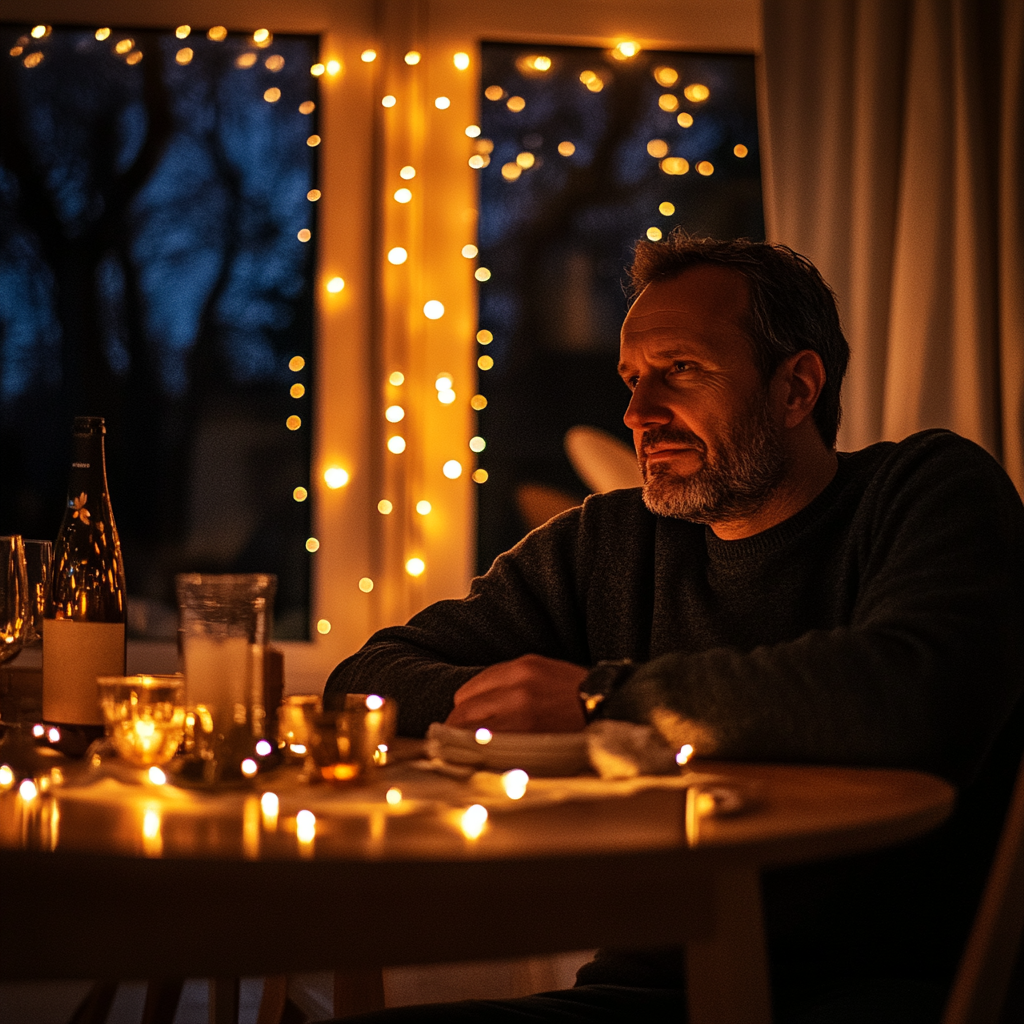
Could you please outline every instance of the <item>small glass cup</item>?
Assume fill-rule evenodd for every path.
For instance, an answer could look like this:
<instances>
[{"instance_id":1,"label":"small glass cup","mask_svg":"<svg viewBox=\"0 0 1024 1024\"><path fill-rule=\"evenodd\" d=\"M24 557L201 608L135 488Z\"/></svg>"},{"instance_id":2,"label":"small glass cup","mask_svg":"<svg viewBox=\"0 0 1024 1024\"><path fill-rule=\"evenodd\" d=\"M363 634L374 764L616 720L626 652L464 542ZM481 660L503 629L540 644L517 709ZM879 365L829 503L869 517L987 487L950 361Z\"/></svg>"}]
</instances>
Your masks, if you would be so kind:
<instances>
[{"instance_id":1,"label":"small glass cup","mask_svg":"<svg viewBox=\"0 0 1024 1024\"><path fill-rule=\"evenodd\" d=\"M387 763L389 745L394 739L397 716L397 703L375 695L347 694L343 710L316 713L309 718L309 757L307 761L307 775L328 781L346 782L372 775L376 768Z\"/></svg>"},{"instance_id":2,"label":"small glass cup","mask_svg":"<svg viewBox=\"0 0 1024 1024\"><path fill-rule=\"evenodd\" d=\"M291 763L300 763L304 761L309 752L313 737L313 729L316 716L322 712L321 696L313 694L294 694L285 697L277 710L276 739L285 761Z\"/></svg>"},{"instance_id":3,"label":"small glass cup","mask_svg":"<svg viewBox=\"0 0 1024 1024\"><path fill-rule=\"evenodd\" d=\"M182 574L175 577L179 608L179 639L181 660L186 682L187 699L195 717L195 750L203 760L214 762L246 737L261 738L265 716L264 699L264 676L265 656L270 633L276 576L265 574Z\"/></svg>"},{"instance_id":4,"label":"small glass cup","mask_svg":"<svg viewBox=\"0 0 1024 1024\"><path fill-rule=\"evenodd\" d=\"M139 767L164 764L174 756L183 738L186 713L184 680L180 675L170 676L135 675L98 677L100 700L108 738L119 756Z\"/></svg>"},{"instance_id":5,"label":"small glass cup","mask_svg":"<svg viewBox=\"0 0 1024 1024\"><path fill-rule=\"evenodd\" d=\"M347 712L329 711L316 713L309 723L309 744L306 762L306 774L310 781L348 782L358 778L363 772L364 767L350 738L346 720Z\"/></svg>"},{"instance_id":6,"label":"small glass cup","mask_svg":"<svg viewBox=\"0 0 1024 1024\"><path fill-rule=\"evenodd\" d=\"M346 694L343 723L339 725L339 735L346 735L353 750L355 758L368 769L386 764L389 750L396 734L397 716L397 703L392 699L387 699L375 694L350 694Z\"/></svg>"}]
</instances>

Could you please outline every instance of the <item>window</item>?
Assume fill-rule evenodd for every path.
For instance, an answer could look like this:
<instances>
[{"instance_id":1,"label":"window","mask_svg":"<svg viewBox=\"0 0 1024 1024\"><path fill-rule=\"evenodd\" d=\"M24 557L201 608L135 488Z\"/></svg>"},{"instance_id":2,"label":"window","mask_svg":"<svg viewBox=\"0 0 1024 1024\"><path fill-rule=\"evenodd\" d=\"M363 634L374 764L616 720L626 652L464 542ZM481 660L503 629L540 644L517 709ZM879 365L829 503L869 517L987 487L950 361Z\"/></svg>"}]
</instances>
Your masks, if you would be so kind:
<instances>
[{"instance_id":1,"label":"window","mask_svg":"<svg viewBox=\"0 0 1024 1024\"><path fill-rule=\"evenodd\" d=\"M624 287L633 244L640 237L659 240L677 226L695 235L764 239L753 56L554 46L483 43L479 133L471 159L479 173L479 393L480 465L488 475L478 494L478 571L485 571L495 556L513 545L531 524L523 515L523 488L547 488L551 503L564 494L565 507L583 500L587 491L570 466L562 445L567 429L580 424L599 427L633 445L621 419L628 399L616 373L619 331L627 306ZM559 509L542 505L540 519Z\"/></svg>"},{"instance_id":2,"label":"window","mask_svg":"<svg viewBox=\"0 0 1024 1024\"><path fill-rule=\"evenodd\" d=\"M278 574L277 637L308 638L312 536L310 465L315 378L313 276L317 220L316 158L318 143L317 37L188 29L19 27L0 28L0 225L0 444L6 456L0 522L29 536L55 537L65 497L71 419L76 415L104 415L108 423L108 476L127 566L130 636L172 638L176 628L175 572L269 571Z\"/></svg>"}]
</instances>

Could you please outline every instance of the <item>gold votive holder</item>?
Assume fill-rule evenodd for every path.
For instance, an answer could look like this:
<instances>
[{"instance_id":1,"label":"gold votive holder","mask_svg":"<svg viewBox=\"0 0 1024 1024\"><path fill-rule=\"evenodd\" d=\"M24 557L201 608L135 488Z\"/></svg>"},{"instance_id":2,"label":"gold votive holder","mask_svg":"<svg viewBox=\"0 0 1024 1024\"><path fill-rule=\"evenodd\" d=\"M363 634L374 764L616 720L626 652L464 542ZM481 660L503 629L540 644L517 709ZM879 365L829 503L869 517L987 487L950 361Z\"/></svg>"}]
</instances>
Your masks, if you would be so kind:
<instances>
[{"instance_id":1,"label":"gold votive holder","mask_svg":"<svg viewBox=\"0 0 1024 1024\"><path fill-rule=\"evenodd\" d=\"M104 676L98 678L99 697L107 736L118 755L133 764L142 767L164 764L173 758L183 738L186 714L184 680L180 675L140 675L130 676Z\"/></svg>"},{"instance_id":2,"label":"gold votive holder","mask_svg":"<svg viewBox=\"0 0 1024 1024\"><path fill-rule=\"evenodd\" d=\"M321 696L313 694L294 694L285 697L277 710L276 741L286 763L303 763L309 754L313 741L315 720L322 711Z\"/></svg>"},{"instance_id":3,"label":"gold votive holder","mask_svg":"<svg viewBox=\"0 0 1024 1024\"><path fill-rule=\"evenodd\" d=\"M321 713L315 716L312 722L310 757L307 773L320 779L333 782L348 782L372 774L375 769L387 763L389 748L394 739L397 720L397 704L376 695L348 694L343 710Z\"/></svg>"},{"instance_id":4,"label":"gold votive holder","mask_svg":"<svg viewBox=\"0 0 1024 1024\"><path fill-rule=\"evenodd\" d=\"M316 714L310 724L309 756L306 761L305 773L310 782L324 781L339 783L351 782L362 775L364 767L349 739L345 711L329 711Z\"/></svg>"},{"instance_id":5,"label":"gold votive holder","mask_svg":"<svg viewBox=\"0 0 1024 1024\"><path fill-rule=\"evenodd\" d=\"M379 767L387 763L389 751L396 733L397 719L397 702L374 694L347 694L345 699L344 724L339 726L339 736L345 735L354 752L354 756L367 768Z\"/></svg>"}]
</instances>

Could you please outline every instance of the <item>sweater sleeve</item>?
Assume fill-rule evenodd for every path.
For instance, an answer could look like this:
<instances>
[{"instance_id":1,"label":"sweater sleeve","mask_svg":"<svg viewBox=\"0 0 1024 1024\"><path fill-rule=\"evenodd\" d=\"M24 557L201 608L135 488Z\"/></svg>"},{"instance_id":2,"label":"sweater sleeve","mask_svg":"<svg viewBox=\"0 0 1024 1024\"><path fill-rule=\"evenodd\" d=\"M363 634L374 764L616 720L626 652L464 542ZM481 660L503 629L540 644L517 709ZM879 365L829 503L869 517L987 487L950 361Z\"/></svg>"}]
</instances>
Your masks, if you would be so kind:
<instances>
[{"instance_id":1,"label":"sweater sleeve","mask_svg":"<svg viewBox=\"0 0 1024 1024\"><path fill-rule=\"evenodd\" d=\"M578 589L579 562L586 545L581 542L583 510L578 508L565 512L523 539L515 548L498 557L487 574L474 580L466 598L438 602L414 616L406 625L386 628L376 632L360 650L340 664L330 675L323 694L326 707L334 706L348 692L373 692L396 699L399 709L399 732L404 735L423 735L431 722L444 720L452 709L455 691L484 667L531 653L589 664L585 621Z\"/></svg>"},{"instance_id":2,"label":"sweater sleeve","mask_svg":"<svg viewBox=\"0 0 1024 1024\"><path fill-rule=\"evenodd\" d=\"M609 716L654 723L672 743L686 742L686 730L696 723L714 735L716 757L909 767L939 772L959 784L969 780L1024 689L1024 511L1016 491L998 464L978 447L946 432L928 432L906 441L869 484L857 512L856 593L851 621L840 628L810 631L790 641L741 652L724 648L664 655L643 665L606 704Z\"/></svg>"}]
</instances>

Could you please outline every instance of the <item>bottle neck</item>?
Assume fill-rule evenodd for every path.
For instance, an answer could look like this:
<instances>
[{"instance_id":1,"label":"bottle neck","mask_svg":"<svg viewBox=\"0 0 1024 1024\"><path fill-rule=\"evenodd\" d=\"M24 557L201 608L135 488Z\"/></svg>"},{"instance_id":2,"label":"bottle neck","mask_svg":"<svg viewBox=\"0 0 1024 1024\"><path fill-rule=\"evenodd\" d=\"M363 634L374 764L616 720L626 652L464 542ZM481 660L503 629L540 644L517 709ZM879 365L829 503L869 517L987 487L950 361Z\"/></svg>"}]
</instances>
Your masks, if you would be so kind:
<instances>
[{"instance_id":1,"label":"bottle neck","mask_svg":"<svg viewBox=\"0 0 1024 1024\"><path fill-rule=\"evenodd\" d=\"M80 500L83 493L87 496L86 500L90 502L106 495L107 487L105 464L104 438L102 434L73 434L72 439L72 452L68 491L68 508L74 508L75 500Z\"/></svg>"}]
</instances>

